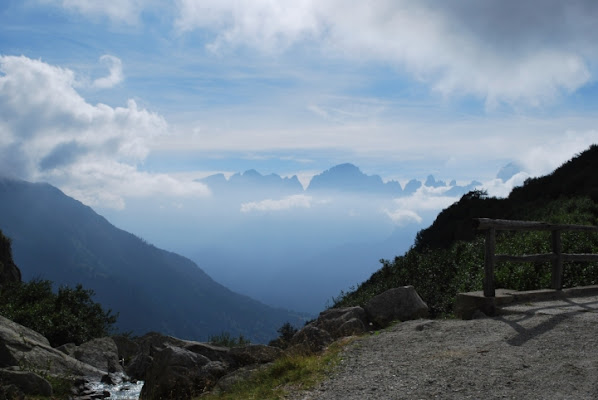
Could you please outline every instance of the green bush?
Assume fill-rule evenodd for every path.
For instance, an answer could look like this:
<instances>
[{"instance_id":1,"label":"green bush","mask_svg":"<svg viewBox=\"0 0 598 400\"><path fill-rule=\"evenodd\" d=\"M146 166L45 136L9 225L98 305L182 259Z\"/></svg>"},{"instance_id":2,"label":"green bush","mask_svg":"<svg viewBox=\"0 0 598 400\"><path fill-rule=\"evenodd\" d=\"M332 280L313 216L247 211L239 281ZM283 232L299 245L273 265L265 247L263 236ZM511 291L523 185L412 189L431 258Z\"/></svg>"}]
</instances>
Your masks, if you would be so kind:
<instances>
[{"instance_id":1,"label":"green bush","mask_svg":"<svg viewBox=\"0 0 598 400\"><path fill-rule=\"evenodd\" d=\"M108 335L116 321L117 316L112 314L111 310L104 311L100 305L92 300L94 294L92 290L83 289L81 285L77 285L74 289L64 286L60 287L57 293L53 293L51 281L37 279L26 283L21 282L5 285L0 292L0 314L7 318L36 331L45 336L54 347L67 343L74 343L78 345L91 339Z\"/></svg>"}]
</instances>

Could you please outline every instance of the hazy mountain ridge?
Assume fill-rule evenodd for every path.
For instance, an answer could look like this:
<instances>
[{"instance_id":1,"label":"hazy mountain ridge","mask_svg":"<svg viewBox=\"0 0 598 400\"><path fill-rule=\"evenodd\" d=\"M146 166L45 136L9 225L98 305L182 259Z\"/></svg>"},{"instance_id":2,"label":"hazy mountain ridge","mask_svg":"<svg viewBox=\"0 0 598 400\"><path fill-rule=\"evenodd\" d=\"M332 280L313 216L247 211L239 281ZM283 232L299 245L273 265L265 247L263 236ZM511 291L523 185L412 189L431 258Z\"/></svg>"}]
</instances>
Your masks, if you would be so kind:
<instances>
[{"instance_id":1,"label":"hazy mountain ridge","mask_svg":"<svg viewBox=\"0 0 598 400\"><path fill-rule=\"evenodd\" d=\"M368 175L362 172L360 168L350 163L342 163L313 176L304 190L296 175L289 177L283 177L274 173L264 176L254 169L247 170L243 173L238 172L227 178L221 173L195 180L206 184L214 192L216 196L228 194L232 192L244 192L250 190L261 190L263 194L274 193L281 195L309 193L338 192L383 195L390 197L398 197L411 195L423 186L434 188L447 187L446 195L451 196L461 195L483 184L475 180L466 185L459 185L453 179L448 186L444 181L435 179L433 175L428 175L424 182L414 178L408 181L403 189L400 183L394 180L385 181L378 175Z\"/></svg>"},{"instance_id":2,"label":"hazy mountain ridge","mask_svg":"<svg viewBox=\"0 0 598 400\"><path fill-rule=\"evenodd\" d=\"M118 328L138 334L153 330L185 338L206 340L207 336L227 331L234 335L242 334L255 341L264 342L276 336L276 329L286 322L300 323L301 315L270 307L248 297L233 292L213 280L192 261L176 254L156 248L133 235L115 227L89 207L67 196L52 185L2 179L0 183L0 228L12 241L14 259L26 280L37 277L72 286L80 283L96 292L96 300L104 306L120 313Z\"/></svg>"}]
</instances>

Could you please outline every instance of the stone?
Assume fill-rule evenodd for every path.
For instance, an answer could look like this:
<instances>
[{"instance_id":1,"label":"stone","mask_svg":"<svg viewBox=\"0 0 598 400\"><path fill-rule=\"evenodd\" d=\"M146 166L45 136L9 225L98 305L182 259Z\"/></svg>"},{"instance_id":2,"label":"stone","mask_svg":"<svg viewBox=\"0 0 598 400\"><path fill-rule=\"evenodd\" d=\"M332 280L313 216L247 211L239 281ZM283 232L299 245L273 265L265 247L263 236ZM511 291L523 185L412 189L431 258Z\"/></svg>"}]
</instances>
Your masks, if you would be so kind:
<instances>
[{"instance_id":1,"label":"stone","mask_svg":"<svg viewBox=\"0 0 598 400\"><path fill-rule=\"evenodd\" d=\"M201 368L211 362L208 358L202 355L180 347L168 346L162 350L156 351L154 355L154 359L146 374L146 379L140 397L146 400L178 398L183 399L198 396L213 386L216 382L211 380L211 375Z\"/></svg>"},{"instance_id":2,"label":"stone","mask_svg":"<svg viewBox=\"0 0 598 400\"><path fill-rule=\"evenodd\" d=\"M368 324L367 316L365 310L361 307L347 307L345 308L334 308L321 312L318 318L313 325L330 333L331 336L335 339L347 336L362 334L366 332Z\"/></svg>"},{"instance_id":3,"label":"stone","mask_svg":"<svg viewBox=\"0 0 598 400\"><path fill-rule=\"evenodd\" d=\"M52 348L45 337L34 331L10 320L0 316L0 368L16 366L34 371L39 371L45 374L78 376L101 377L105 372L82 362L56 349Z\"/></svg>"},{"instance_id":4,"label":"stone","mask_svg":"<svg viewBox=\"0 0 598 400\"><path fill-rule=\"evenodd\" d=\"M125 336L118 335L116 336L112 336L112 339L115 343L117 347L119 360L123 360L123 363L126 364L139 352L140 348L139 344Z\"/></svg>"},{"instance_id":5,"label":"stone","mask_svg":"<svg viewBox=\"0 0 598 400\"><path fill-rule=\"evenodd\" d=\"M19 391L28 396L44 396L49 397L53 394L51 385L48 381L33 372L21 371L15 371L3 369L0 369L0 381L4 385L13 385L19 389Z\"/></svg>"},{"instance_id":6,"label":"stone","mask_svg":"<svg viewBox=\"0 0 598 400\"><path fill-rule=\"evenodd\" d=\"M217 361L230 362L231 360L229 353L230 349L226 347L222 347L200 342L190 341L183 341L183 345L181 347L194 353L199 354L213 361Z\"/></svg>"},{"instance_id":7,"label":"stone","mask_svg":"<svg viewBox=\"0 0 598 400\"><path fill-rule=\"evenodd\" d=\"M230 355L237 365L244 366L254 364L262 364L271 362L282 356L283 352L281 349L274 347L263 345L251 345L247 346L237 347L230 349Z\"/></svg>"},{"instance_id":8,"label":"stone","mask_svg":"<svg viewBox=\"0 0 598 400\"><path fill-rule=\"evenodd\" d=\"M86 342L74 349L73 354L76 359L87 364L95 367L100 370L110 373L124 373L123 369L119 362L118 349L113 339L109 337L103 337Z\"/></svg>"},{"instance_id":9,"label":"stone","mask_svg":"<svg viewBox=\"0 0 598 400\"><path fill-rule=\"evenodd\" d=\"M315 326L308 325L295 334L291 340L291 346L286 350L291 353L310 354L318 353L324 350L333 340L332 336L326 331Z\"/></svg>"},{"instance_id":10,"label":"stone","mask_svg":"<svg viewBox=\"0 0 598 400\"><path fill-rule=\"evenodd\" d=\"M68 343L60 346L56 347L56 349L70 356L73 356L74 352L77 347L78 346L74 343Z\"/></svg>"},{"instance_id":11,"label":"stone","mask_svg":"<svg viewBox=\"0 0 598 400\"><path fill-rule=\"evenodd\" d=\"M428 308L416 291L413 286L403 286L405 287L394 288L374 297L366 304L364 308L369 320L379 327L385 327L394 321L405 321L428 317Z\"/></svg>"}]
</instances>

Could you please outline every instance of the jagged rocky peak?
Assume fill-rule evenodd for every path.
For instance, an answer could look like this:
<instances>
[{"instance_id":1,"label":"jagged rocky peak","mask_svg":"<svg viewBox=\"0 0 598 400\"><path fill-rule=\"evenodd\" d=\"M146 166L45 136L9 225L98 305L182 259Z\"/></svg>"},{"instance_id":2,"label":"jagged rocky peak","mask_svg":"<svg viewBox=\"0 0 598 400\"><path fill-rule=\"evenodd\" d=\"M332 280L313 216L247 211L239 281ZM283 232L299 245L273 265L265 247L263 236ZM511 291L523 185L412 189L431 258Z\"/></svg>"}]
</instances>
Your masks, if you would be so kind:
<instances>
[{"instance_id":1,"label":"jagged rocky peak","mask_svg":"<svg viewBox=\"0 0 598 400\"><path fill-rule=\"evenodd\" d=\"M426 180L425 185L425 186L430 187L445 187L446 185L445 181L437 180L436 181L433 175L429 175Z\"/></svg>"},{"instance_id":2,"label":"jagged rocky peak","mask_svg":"<svg viewBox=\"0 0 598 400\"><path fill-rule=\"evenodd\" d=\"M344 163L335 166L313 177L308 187L307 191L331 191L354 192L379 193L385 193L399 195L402 191L400 184L396 181L384 182L380 176L376 175L365 175L359 168L352 164L348 163Z\"/></svg>"},{"instance_id":3,"label":"jagged rocky peak","mask_svg":"<svg viewBox=\"0 0 598 400\"><path fill-rule=\"evenodd\" d=\"M252 189L283 190L286 192L303 192L303 187L297 177L298 176L284 177L274 173L267 175L263 175L253 168L242 173L234 173L228 180L223 173L216 174L197 180L209 186L212 190L219 191L230 191Z\"/></svg>"},{"instance_id":4,"label":"jagged rocky peak","mask_svg":"<svg viewBox=\"0 0 598 400\"><path fill-rule=\"evenodd\" d=\"M511 178L515 175L520 172L522 172L522 165L517 162L510 162L499 170L496 177L504 182L508 181Z\"/></svg>"}]
</instances>

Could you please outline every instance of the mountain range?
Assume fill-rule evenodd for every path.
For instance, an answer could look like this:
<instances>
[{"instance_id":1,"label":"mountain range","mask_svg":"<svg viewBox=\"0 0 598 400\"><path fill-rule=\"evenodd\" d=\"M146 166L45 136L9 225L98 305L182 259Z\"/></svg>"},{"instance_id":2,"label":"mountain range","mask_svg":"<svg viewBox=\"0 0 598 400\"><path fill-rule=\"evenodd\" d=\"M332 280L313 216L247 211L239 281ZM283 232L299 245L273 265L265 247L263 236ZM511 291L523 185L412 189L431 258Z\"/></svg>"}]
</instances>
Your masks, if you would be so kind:
<instances>
[{"instance_id":1,"label":"mountain range","mask_svg":"<svg viewBox=\"0 0 598 400\"><path fill-rule=\"evenodd\" d=\"M350 163L343 163L335 166L312 177L307 187L304 189L297 176L285 177L275 174L262 175L254 169L248 170L243 173L235 173L227 179L224 174L220 173L196 180L207 185L216 195L229 194L234 191L260 190L260 195L267 195L270 191L280 195L307 193L335 192L381 195L391 197L398 197L411 195L422 186L426 186L435 188L446 187L448 196L456 196L464 194L483 184L475 180L466 185L458 185L454 179L448 186L444 181L434 179L434 175L429 175L425 182L415 179L408 181L403 188L399 182L392 180L386 182L378 175L368 175L364 173L356 166Z\"/></svg>"}]
</instances>

